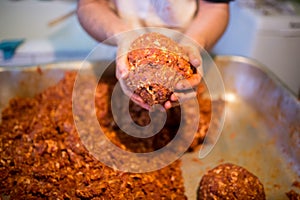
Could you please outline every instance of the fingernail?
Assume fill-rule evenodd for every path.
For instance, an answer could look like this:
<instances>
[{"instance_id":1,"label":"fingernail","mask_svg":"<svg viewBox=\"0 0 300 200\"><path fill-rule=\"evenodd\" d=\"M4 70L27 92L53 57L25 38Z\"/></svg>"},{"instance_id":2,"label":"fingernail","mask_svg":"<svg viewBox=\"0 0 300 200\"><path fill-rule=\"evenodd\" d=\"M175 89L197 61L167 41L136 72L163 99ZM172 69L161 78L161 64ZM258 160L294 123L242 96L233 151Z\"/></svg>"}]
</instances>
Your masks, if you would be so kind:
<instances>
[{"instance_id":1,"label":"fingernail","mask_svg":"<svg viewBox=\"0 0 300 200\"><path fill-rule=\"evenodd\" d=\"M122 72L121 75L122 80L123 79L127 78L127 74L128 76L127 72Z\"/></svg>"},{"instance_id":2,"label":"fingernail","mask_svg":"<svg viewBox=\"0 0 300 200\"><path fill-rule=\"evenodd\" d=\"M167 101L164 106L166 110L167 109L170 109L172 106L170 102L168 101Z\"/></svg>"},{"instance_id":3,"label":"fingernail","mask_svg":"<svg viewBox=\"0 0 300 200\"><path fill-rule=\"evenodd\" d=\"M199 59L193 59L192 63L197 66L201 64L200 63Z\"/></svg>"},{"instance_id":4,"label":"fingernail","mask_svg":"<svg viewBox=\"0 0 300 200\"><path fill-rule=\"evenodd\" d=\"M174 95L171 95L171 100L173 101L177 101L178 99L178 97Z\"/></svg>"}]
</instances>

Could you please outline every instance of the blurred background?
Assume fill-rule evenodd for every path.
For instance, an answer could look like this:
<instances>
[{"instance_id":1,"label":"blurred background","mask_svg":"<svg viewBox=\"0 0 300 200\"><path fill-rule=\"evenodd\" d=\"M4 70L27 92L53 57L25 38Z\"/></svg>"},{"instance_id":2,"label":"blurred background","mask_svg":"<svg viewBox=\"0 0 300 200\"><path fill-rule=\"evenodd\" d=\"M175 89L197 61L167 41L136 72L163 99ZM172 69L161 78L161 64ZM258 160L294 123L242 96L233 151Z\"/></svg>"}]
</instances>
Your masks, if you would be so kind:
<instances>
[{"instance_id":1,"label":"blurred background","mask_svg":"<svg viewBox=\"0 0 300 200\"><path fill-rule=\"evenodd\" d=\"M75 13L77 0L2 0L0 4L0 66L26 66L52 62L75 60L84 59L89 53L98 43L89 36L81 27L78 21ZM213 50L212 53L216 55L235 55L248 57L256 60L267 67L271 71L276 74L279 78L295 95L299 95L300 89L300 0L294 0L287 1L279 0L236 0L230 4L231 9L230 23L225 33ZM98 55L96 59L110 59L114 58L114 51L106 51L102 55ZM108 45L106 48L111 49Z\"/></svg>"}]
</instances>

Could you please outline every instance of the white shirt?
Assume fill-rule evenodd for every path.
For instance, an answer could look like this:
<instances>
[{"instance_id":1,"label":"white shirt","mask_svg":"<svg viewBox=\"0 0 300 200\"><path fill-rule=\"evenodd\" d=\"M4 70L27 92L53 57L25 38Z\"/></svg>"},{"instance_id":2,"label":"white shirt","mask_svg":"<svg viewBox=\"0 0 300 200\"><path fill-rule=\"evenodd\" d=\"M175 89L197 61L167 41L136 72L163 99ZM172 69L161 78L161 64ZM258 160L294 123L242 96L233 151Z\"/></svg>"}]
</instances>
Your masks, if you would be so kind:
<instances>
[{"instance_id":1,"label":"white shirt","mask_svg":"<svg viewBox=\"0 0 300 200\"><path fill-rule=\"evenodd\" d=\"M119 16L132 26L134 28L146 26L160 27L173 28L171 29L183 30L187 27L195 15L197 8L197 4L196 0L111 0L112 4Z\"/></svg>"}]
</instances>

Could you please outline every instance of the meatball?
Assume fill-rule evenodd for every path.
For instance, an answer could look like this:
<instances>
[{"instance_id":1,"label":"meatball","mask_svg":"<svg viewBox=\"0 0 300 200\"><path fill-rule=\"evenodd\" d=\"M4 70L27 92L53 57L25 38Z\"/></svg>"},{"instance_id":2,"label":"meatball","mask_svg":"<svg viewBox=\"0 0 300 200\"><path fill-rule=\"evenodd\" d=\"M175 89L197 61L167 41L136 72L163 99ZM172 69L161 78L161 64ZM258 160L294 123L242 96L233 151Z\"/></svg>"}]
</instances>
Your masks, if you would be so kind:
<instances>
[{"instance_id":1,"label":"meatball","mask_svg":"<svg viewBox=\"0 0 300 200\"><path fill-rule=\"evenodd\" d=\"M226 163L218 166L208 171L201 179L197 193L197 200L220 199L242 199L240 200L257 199L255 200L265 199L265 194L263 185L257 177L246 169L240 166L235 165L230 163Z\"/></svg>"},{"instance_id":2,"label":"meatball","mask_svg":"<svg viewBox=\"0 0 300 200\"><path fill-rule=\"evenodd\" d=\"M170 38L158 33L153 32L140 35L131 45L130 50L127 55L129 66L129 75L126 81L128 88L133 92L141 97L148 105L163 104L169 99L173 92L177 82L185 78L191 77L195 71L194 68L190 65L188 57L183 48Z\"/></svg>"}]
</instances>

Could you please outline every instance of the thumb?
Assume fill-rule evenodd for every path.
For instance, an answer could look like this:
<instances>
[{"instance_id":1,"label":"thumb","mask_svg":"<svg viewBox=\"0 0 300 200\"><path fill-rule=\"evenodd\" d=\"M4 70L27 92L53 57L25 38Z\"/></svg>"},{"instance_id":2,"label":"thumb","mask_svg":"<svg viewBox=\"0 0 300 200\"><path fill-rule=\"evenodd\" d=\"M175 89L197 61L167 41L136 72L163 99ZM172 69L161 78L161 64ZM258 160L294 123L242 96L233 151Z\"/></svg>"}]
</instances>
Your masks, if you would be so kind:
<instances>
[{"instance_id":1,"label":"thumb","mask_svg":"<svg viewBox=\"0 0 300 200\"><path fill-rule=\"evenodd\" d=\"M116 75L117 79L124 79L128 77L128 63L127 56L125 53L124 55L118 56L116 60Z\"/></svg>"}]
</instances>

